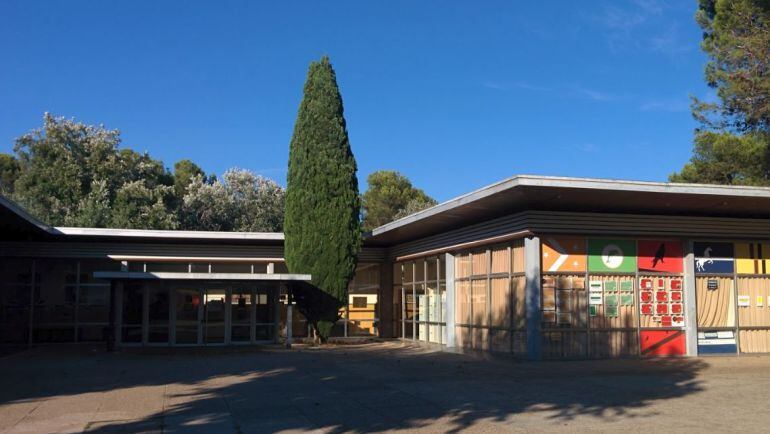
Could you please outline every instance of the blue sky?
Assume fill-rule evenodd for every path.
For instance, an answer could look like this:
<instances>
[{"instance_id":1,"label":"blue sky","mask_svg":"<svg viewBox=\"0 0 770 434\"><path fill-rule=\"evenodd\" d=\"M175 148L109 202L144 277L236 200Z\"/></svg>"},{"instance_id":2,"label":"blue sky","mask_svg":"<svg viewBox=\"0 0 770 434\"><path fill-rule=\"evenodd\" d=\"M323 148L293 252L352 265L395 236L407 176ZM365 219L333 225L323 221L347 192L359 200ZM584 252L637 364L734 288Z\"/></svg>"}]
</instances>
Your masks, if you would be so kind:
<instances>
[{"instance_id":1,"label":"blue sky","mask_svg":"<svg viewBox=\"0 0 770 434\"><path fill-rule=\"evenodd\" d=\"M15 137L41 125L43 111L121 130L125 146L147 151L170 166L179 159L190 158L217 175L232 166L248 168L285 184L289 143L308 63L328 53L337 72L363 190L366 175L377 169L397 169L440 201L519 173L663 181L689 158L694 124L689 112L688 95L714 98L701 77L705 56L699 51L700 31L693 19L697 1L661 0L562 2L458 1L357 1L253 2L55 1L37 2L0 0L0 152L11 152Z\"/></svg>"}]
</instances>

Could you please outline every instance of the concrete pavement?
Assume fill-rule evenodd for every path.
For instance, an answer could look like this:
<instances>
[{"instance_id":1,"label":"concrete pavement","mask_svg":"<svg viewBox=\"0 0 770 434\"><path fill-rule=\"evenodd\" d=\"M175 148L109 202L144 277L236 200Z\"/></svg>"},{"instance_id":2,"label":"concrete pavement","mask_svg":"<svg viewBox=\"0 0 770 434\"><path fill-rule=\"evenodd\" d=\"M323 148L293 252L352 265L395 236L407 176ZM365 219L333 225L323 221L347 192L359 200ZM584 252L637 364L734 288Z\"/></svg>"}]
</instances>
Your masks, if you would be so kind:
<instances>
[{"instance_id":1,"label":"concrete pavement","mask_svg":"<svg viewBox=\"0 0 770 434\"><path fill-rule=\"evenodd\" d=\"M59 347L37 348L0 358L0 433L92 432L205 433L422 431L429 432L558 431L704 431L766 430L770 421L765 402L770 396L770 357L718 357L705 359L588 361L525 363L502 357L481 357L446 353L399 342L387 342L361 345L292 350L276 348L200 349L170 349L110 353L84 347Z\"/></svg>"}]
</instances>

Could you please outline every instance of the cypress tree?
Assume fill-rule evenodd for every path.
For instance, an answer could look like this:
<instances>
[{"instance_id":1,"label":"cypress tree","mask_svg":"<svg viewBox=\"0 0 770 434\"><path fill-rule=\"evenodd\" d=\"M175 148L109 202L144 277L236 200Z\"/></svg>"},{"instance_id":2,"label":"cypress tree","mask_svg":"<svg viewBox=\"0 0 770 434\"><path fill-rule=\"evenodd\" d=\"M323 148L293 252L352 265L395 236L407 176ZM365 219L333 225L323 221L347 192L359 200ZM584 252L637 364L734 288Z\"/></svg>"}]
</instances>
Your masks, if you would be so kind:
<instances>
[{"instance_id":1,"label":"cypress tree","mask_svg":"<svg viewBox=\"0 0 770 434\"><path fill-rule=\"evenodd\" d=\"M347 301L347 287L354 274L361 242L360 203L356 173L357 166L351 150L343 112L343 105L335 74L327 56L310 64L290 146L284 221L285 243L285 256L288 268L293 273L308 273L312 275L312 284L317 291L298 291L297 306L314 329L322 342L326 341L333 325L339 318L339 310Z\"/></svg>"}]
</instances>

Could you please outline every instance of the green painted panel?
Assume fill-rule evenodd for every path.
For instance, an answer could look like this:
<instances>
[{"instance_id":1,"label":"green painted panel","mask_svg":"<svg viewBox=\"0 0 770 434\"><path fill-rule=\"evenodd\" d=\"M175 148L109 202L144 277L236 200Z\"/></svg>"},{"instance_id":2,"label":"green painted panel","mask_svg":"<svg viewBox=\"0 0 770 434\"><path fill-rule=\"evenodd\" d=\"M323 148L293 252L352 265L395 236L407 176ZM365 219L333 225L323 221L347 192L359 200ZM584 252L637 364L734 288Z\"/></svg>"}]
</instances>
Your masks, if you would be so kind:
<instances>
[{"instance_id":1,"label":"green painted panel","mask_svg":"<svg viewBox=\"0 0 770 434\"><path fill-rule=\"evenodd\" d=\"M637 267L636 246L636 242L632 240L600 239L589 239L588 244L588 269L592 272L619 273L635 273Z\"/></svg>"}]
</instances>

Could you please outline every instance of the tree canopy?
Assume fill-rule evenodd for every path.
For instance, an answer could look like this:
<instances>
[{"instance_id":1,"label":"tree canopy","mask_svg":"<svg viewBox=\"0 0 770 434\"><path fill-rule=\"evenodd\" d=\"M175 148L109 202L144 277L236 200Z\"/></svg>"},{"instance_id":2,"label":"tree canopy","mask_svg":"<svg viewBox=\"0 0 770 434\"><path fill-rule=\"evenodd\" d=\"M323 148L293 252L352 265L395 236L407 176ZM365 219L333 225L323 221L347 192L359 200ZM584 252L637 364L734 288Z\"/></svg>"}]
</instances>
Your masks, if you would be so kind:
<instances>
[{"instance_id":1,"label":"tree canopy","mask_svg":"<svg viewBox=\"0 0 770 434\"><path fill-rule=\"evenodd\" d=\"M339 317L339 308L347 302L347 287L355 272L358 252L361 244L360 203L356 173L357 167L350 145L343 110L343 105L335 73L327 56L310 64L290 146L285 213L285 257L290 272L311 273L313 285L320 290L318 294L304 293L297 301L298 307L323 341Z\"/></svg>"},{"instance_id":2,"label":"tree canopy","mask_svg":"<svg viewBox=\"0 0 770 434\"><path fill-rule=\"evenodd\" d=\"M183 228L190 229L217 231L238 231L269 232L282 230L284 213L284 190L275 182L247 170L234 168L224 173L222 181L206 179L202 174L195 175L187 186L181 210Z\"/></svg>"},{"instance_id":3,"label":"tree canopy","mask_svg":"<svg viewBox=\"0 0 770 434\"><path fill-rule=\"evenodd\" d=\"M705 78L708 85L716 90L717 102L708 102L693 98L692 111L695 118L701 124L695 132L693 156L680 172L671 175L670 180L676 182L696 182L732 184L770 185L770 48L770 0L700 0L696 20L703 30L703 39L701 46L709 59L705 68Z\"/></svg>"},{"instance_id":4,"label":"tree canopy","mask_svg":"<svg viewBox=\"0 0 770 434\"><path fill-rule=\"evenodd\" d=\"M190 160L176 162L173 174L160 161L122 146L120 132L45 113L42 127L21 136L15 141L14 155L0 154L0 194L8 195L44 222L55 225L152 229L185 229L239 231L281 231L283 216L283 189L275 182L241 169L227 170L221 183L212 175L207 176L199 166Z\"/></svg>"},{"instance_id":5,"label":"tree canopy","mask_svg":"<svg viewBox=\"0 0 770 434\"><path fill-rule=\"evenodd\" d=\"M370 230L394 220L437 204L437 202L422 190L414 187L407 177L393 170L381 170L371 173L367 178L368 188L362 197L363 213L364 217L363 224L365 230Z\"/></svg>"}]
</instances>

